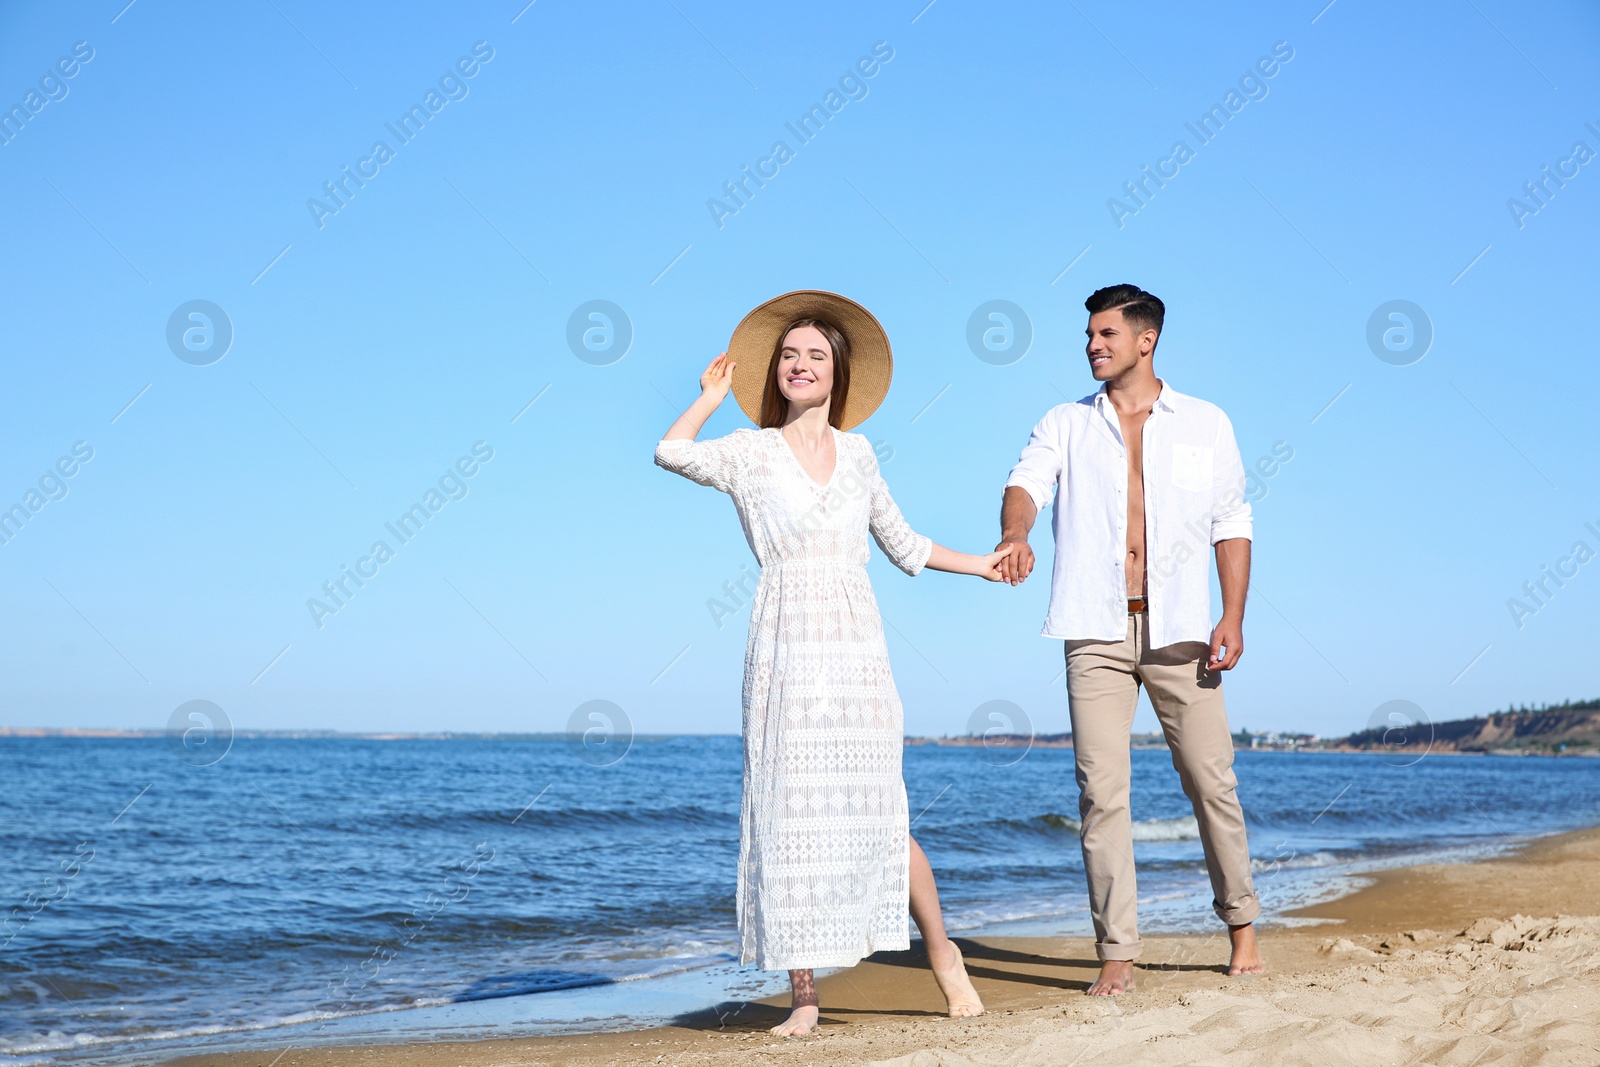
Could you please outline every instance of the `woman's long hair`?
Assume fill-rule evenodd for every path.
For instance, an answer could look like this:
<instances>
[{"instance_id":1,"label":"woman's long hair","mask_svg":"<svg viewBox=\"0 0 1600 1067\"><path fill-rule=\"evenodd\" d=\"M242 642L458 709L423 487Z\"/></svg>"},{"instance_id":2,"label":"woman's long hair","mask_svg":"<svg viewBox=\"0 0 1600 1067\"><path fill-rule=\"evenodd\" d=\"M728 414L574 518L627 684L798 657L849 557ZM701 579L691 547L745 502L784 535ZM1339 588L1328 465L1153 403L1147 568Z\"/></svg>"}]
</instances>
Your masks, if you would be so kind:
<instances>
[{"instance_id":1,"label":"woman's long hair","mask_svg":"<svg viewBox=\"0 0 1600 1067\"><path fill-rule=\"evenodd\" d=\"M833 381L829 399L829 424L840 430L849 386L850 348L847 336L830 322L813 318L803 318L793 322L779 335L770 358L769 369L763 393L759 424L763 428L781 427L787 415L788 401L782 394L779 384L779 358L787 335L797 328L812 327L819 331L830 345L834 356Z\"/></svg>"}]
</instances>

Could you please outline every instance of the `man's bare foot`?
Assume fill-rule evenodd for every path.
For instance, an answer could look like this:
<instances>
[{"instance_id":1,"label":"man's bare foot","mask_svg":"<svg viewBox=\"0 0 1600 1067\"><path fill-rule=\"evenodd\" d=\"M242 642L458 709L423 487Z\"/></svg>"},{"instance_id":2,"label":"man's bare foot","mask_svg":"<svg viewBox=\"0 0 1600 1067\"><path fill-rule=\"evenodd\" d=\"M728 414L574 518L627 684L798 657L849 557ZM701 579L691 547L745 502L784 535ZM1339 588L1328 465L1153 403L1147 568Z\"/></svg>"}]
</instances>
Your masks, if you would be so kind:
<instances>
[{"instance_id":1,"label":"man's bare foot","mask_svg":"<svg viewBox=\"0 0 1600 1067\"><path fill-rule=\"evenodd\" d=\"M1131 992L1134 988L1134 967L1132 961L1104 960L1098 977L1085 992L1092 996L1105 996Z\"/></svg>"},{"instance_id":2,"label":"man's bare foot","mask_svg":"<svg viewBox=\"0 0 1600 1067\"><path fill-rule=\"evenodd\" d=\"M941 991L946 998L949 1017L956 1018L982 1015L985 1009L966 971L963 958L958 946L952 941L947 940L948 954L941 952L938 963L930 951L930 965Z\"/></svg>"},{"instance_id":3,"label":"man's bare foot","mask_svg":"<svg viewBox=\"0 0 1600 1067\"><path fill-rule=\"evenodd\" d=\"M1229 933L1232 944L1232 953L1228 972L1229 976L1257 975L1266 972L1252 923L1239 926L1229 926Z\"/></svg>"},{"instance_id":4,"label":"man's bare foot","mask_svg":"<svg viewBox=\"0 0 1600 1067\"><path fill-rule=\"evenodd\" d=\"M802 1005L794 1008L790 1016L782 1023L771 1028L770 1032L776 1036L791 1037L802 1037L807 1035L816 1027L819 1017L819 1007L815 1005Z\"/></svg>"}]
</instances>

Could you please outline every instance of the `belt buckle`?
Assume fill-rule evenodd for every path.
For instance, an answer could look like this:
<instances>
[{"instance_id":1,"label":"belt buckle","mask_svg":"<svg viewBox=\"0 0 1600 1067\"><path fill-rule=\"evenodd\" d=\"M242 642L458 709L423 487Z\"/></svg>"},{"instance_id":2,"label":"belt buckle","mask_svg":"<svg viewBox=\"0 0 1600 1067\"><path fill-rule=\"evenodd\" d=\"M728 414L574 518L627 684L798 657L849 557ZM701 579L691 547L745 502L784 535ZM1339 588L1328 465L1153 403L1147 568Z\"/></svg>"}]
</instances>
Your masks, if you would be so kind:
<instances>
[{"instance_id":1,"label":"belt buckle","mask_svg":"<svg viewBox=\"0 0 1600 1067\"><path fill-rule=\"evenodd\" d=\"M1145 612L1147 609L1147 597L1130 597L1128 600L1128 613L1131 615Z\"/></svg>"}]
</instances>

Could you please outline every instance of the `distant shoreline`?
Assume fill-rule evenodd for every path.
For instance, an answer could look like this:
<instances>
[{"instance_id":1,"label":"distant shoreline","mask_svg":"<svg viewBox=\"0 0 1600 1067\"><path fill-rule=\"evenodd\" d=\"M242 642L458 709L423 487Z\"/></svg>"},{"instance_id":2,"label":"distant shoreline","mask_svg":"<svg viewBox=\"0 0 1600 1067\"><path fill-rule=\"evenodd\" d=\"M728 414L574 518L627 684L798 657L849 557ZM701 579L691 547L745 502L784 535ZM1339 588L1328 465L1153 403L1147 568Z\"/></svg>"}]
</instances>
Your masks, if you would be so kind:
<instances>
[{"instance_id":1,"label":"distant shoreline","mask_svg":"<svg viewBox=\"0 0 1600 1067\"><path fill-rule=\"evenodd\" d=\"M577 740L564 733L352 731L282 729L278 730L237 730L232 735L235 739L280 740L433 741L555 741L572 743ZM1365 737L1371 731L1332 741L1300 735L1257 734L1250 738L1235 734L1237 751L1351 754L1395 754ZM1003 749L1072 749L1073 743L1070 732L1044 735L991 734L983 735L906 736L904 746ZM162 740L174 736L166 730L154 728L35 727L0 726L0 738L119 740ZM1600 747L1582 744L1563 749L1547 744L1462 748L1447 739L1424 742L1419 738L1412 740L1427 755L1600 757ZM658 743L680 738L739 737L730 733L635 734L632 743ZM1161 733L1132 734L1129 747L1136 750L1167 750L1167 745ZM1350 744L1352 739L1365 739L1367 744ZM1440 723L1441 728L1457 723Z\"/></svg>"},{"instance_id":2,"label":"distant shoreline","mask_svg":"<svg viewBox=\"0 0 1600 1067\"><path fill-rule=\"evenodd\" d=\"M1027 735L961 735L950 737L906 737L906 746L964 747L997 749L1060 748L1071 749L1073 745L1070 734L1033 738L1030 746ZM1562 751L1539 748L1495 748L1463 750L1449 745L1438 745L1426 750L1426 755L1477 756L1494 755L1517 756L1600 757L1600 750L1586 748ZM1323 754L1389 755L1383 749L1334 742L1291 745L1271 744L1257 746L1241 745L1235 751ZM1130 747L1135 750L1167 750L1168 746L1160 734L1133 735Z\"/></svg>"},{"instance_id":3,"label":"distant shoreline","mask_svg":"<svg viewBox=\"0 0 1600 1067\"><path fill-rule=\"evenodd\" d=\"M237 739L404 740L446 741L453 740L535 740L562 741L573 740L568 734L560 732L529 733L507 732L340 731L338 730L292 729L234 730L232 736ZM162 739L174 736L169 730L157 728L30 727L0 726L0 738ZM675 733L671 734L640 734L633 737L634 742L656 742L681 737L738 737L738 734L705 734Z\"/></svg>"}]
</instances>

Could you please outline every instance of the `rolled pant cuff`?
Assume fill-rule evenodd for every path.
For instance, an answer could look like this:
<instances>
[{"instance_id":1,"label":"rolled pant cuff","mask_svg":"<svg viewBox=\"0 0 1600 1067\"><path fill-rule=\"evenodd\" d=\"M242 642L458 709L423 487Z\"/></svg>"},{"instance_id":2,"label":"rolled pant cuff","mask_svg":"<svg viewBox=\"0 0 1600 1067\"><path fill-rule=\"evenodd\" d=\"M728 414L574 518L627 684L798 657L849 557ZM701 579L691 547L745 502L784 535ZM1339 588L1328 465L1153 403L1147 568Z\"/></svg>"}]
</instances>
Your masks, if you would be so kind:
<instances>
[{"instance_id":1,"label":"rolled pant cuff","mask_svg":"<svg viewBox=\"0 0 1600 1067\"><path fill-rule=\"evenodd\" d=\"M1214 910L1219 919L1229 926L1240 926L1252 923L1261 916L1262 910L1257 899L1253 897L1232 907L1225 907L1214 904Z\"/></svg>"},{"instance_id":2,"label":"rolled pant cuff","mask_svg":"<svg viewBox=\"0 0 1600 1067\"><path fill-rule=\"evenodd\" d=\"M1095 947L1097 956L1100 961L1135 961L1142 953L1142 940L1137 942L1113 944L1097 943Z\"/></svg>"}]
</instances>

